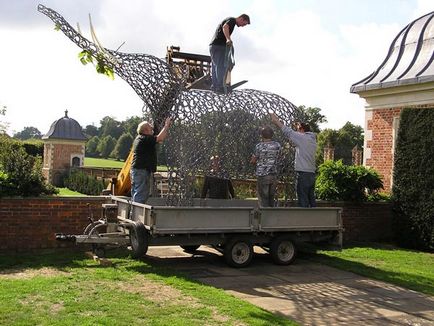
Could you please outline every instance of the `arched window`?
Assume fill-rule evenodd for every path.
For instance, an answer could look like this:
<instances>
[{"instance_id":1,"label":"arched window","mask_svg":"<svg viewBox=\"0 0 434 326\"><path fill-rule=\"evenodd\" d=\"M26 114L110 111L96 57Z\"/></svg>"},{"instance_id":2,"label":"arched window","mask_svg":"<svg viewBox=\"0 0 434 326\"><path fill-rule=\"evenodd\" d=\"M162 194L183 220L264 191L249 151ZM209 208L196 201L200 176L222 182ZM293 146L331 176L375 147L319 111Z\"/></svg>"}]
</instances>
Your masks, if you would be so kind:
<instances>
[{"instance_id":1,"label":"arched window","mask_svg":"<svg viewBox=\"0 0 434 326\"><path fill-rule=\"evenodd\" d=\"M73 157L72 160L72 167L80 167L80 158L78 157Z\"/></svg>"}]
</instances>

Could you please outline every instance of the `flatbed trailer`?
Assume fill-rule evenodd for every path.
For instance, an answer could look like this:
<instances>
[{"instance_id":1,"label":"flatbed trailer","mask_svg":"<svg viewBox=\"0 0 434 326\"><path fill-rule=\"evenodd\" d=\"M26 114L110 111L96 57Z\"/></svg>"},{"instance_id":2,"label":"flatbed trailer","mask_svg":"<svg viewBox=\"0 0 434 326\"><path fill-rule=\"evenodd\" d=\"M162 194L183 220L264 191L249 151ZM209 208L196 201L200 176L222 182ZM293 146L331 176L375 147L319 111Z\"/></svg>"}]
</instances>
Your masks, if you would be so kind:
<instances>
[{"instance_id":1,"label":"flatbed trailer","mask_svg":"<svg viewBox=\"0 0 434 326\"><path fill-rule=\"evenodd\" d=\"M133 258L139 258L145 255L149 246L157 246L180 245L186 252L193 253L202 245L210 245L222 252L225 260L232 267L243 267L249 265L253 257L253 246L260 246L269 252L275 264L288 265L296 258L296 246L301 242L327 242L341 249L343 228L340 207L316 208L285 207L259 208L256 200L228 200L194 199L193 206L183 207L164 206L165 198L150 198L147 204L132 203L129 198L112 196L112 204L103 204L104 218L90 223L82 235L58 235L58 240L73 240L77 243L88 243L93 245L95 250L102 250L107 245L131 246Z\"/></svg>"}]
</instances>

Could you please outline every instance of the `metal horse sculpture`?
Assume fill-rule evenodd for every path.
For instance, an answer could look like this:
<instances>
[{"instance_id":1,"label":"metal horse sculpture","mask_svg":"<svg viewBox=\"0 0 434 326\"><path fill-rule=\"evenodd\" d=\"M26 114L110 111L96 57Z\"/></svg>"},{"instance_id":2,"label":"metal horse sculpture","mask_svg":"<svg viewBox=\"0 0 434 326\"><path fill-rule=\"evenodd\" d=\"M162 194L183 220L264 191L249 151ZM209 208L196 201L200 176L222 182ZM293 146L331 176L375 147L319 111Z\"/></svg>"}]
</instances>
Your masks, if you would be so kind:
<instances>
[{"instance_id":1,"label":"metal horse sculpture","mask_svg":"<svg viewBox=\"0 0 434 326\"><path fill-rule=\"evenodd\" d=\"M101 47L91 27L93 43L76 31L58 12L39 4L38 10L49 17L69 39L95 57L102 58L105 66L109 67L132 87L144 103L144 111L151 115L158 131L167 116L175 118L169 137L164 144L168 166L169 188L167 205L190 205L197 192L196 176L206 174L211 156L219 155L222 168L219 176L224 178L230 176L234 178L254 178L254 167L248 163L255 145L259 140L259 127L269 124L269 113L273 112L289 124L298 114L298 108L282 97L268 92L251 89L234 90L228 94L219 94L204 90L189 90L185 88L185 77L164 61L151 55L122 53ZM282 133L276 132L275 139L284 143L280 171L281 180L285 185L285 198L293 199L294 165L294 148L282 138Z\"/></svg>"}]
</instances>

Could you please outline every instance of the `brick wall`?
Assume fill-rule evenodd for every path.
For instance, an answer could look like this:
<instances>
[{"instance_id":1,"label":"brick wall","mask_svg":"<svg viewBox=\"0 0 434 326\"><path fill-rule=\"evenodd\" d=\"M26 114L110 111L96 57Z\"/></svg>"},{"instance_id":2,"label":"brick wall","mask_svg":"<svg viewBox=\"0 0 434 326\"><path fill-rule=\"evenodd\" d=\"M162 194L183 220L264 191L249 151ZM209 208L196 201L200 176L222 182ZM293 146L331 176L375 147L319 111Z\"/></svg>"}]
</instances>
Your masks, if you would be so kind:
<instances>
[{"instance_id":1,"label":"brick wall","mask_svg":"<svg viewBox=\"0 0 434 326\"><path fill-rule=\"evenodd\" d=\"M393 137L393 119L400 116L401 108L391 108L389 109L374 110L372 113L372 119L367 121L367 129L372 131L372 135L370 140L367 140L366 145L370 150L370 157L367 157L365 162L366 166L374 168L382 177L385 191L389 192L391 189L391 181L393 165L393 153L392 149Z\"/></svg>"},{"instance_id":2,"label":"brick wall","mask_svg":"<svg viewBox=\"0 0 434 326\"><path fill-rule=\"evenodd\" d=\"M344 241L387 241L392 239L392 214L391 203L380 202L376 203L362 203L340 202L327 202L319 201L317 203L318 207L343 207L342 213L343 225L345 230L344 235Z\"/></svg>"},{"instance_id":3,"label":"brick wall","mask_svg":"<svg viewBox=\"0 0 434 326\"><path fill-rule=\"evenodd\" d=\"M30 198L22 199L18 198L4 199L0 199L0 251L8 250L17 251L22 251L34 249L56 248L70 246L72 244L56 241L55 238L55 233L81 234L84 228L88 223L89 207L90 207L96 219L102 217L102 212L101 205L107 201L108 197L55 197L51 198Z\"/></svg>"},{"instance_id":4,"label":"brick wall","mask_svg":"<svg viewBox=\"0 0 434 326\"><path fill-rule=\"evenodd\" d=\"M394 150L394 140L393 119L399 117L402 109L402 107L395 107L397 108L375 109L370 112L366 122L365 137L365 165L373 168L383 177L384 189L387 192L391 192L393 170ZM426 104L428 105L407 106L405 107L418 108L434 108L433 104Z\"/></svg>"},{"instance_id":5,"label":"brick wall","mask_svg":"<svg viewBox=\"0 0 434 326\"><path fill-rule=\"evenodd\" d=\"M89 214L88 203L96 219L102 216L101 204L109 201L109 197L55 197L57 198L0 199L0 251L22 251L38 249L58 248L62 247L73 246L71 243L59 242L55 240L55 233L80 234L88 223L87 217ZM318 202L319 207L343 207L342 216L345 230L344 237L345 241L353 240L358 241L378 241L390 239L392 235L391 226L391 205L387 203L368 203L358 204L342 202Z\"/></svg>"}]
</instances>

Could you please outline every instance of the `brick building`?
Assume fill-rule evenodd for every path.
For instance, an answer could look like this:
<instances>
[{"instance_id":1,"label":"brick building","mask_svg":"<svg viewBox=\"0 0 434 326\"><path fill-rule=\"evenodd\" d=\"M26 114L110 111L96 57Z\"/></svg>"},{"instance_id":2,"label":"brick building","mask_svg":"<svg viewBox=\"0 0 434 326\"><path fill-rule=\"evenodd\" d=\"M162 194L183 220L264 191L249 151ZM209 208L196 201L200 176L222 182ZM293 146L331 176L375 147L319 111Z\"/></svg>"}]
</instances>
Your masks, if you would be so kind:
<instances>
[{"instance_id":1,"label":"brick building","mask_svg":"<svg viewBox=\"0 0 434 326\"><path fill-rule=\"evenodd\" d=\"M44 159L42 171L44 176L48 182L54 185L60 185L63 176L71 167L78 166L76 167L83 166L85 153L85 143L87 139L83 133L80 124L75 120L67 116L69 111L65 111L65 116L54 122L51 126L47 134L42 137L44 144Z\"/></svg>"},{"instance_id":2,"label":"brick building","mask_svg":"<svg viewBox=\"0 0 434 326\"><path fill-rule=\"evenodd\" d=\"M352 85L351 92L357 94L366 100L365 113L364 165L373 168L379 172L383 178L385 190L390 192L393 182L393 167L395 143L399 126L400 113L403 108L434 108L434 11L415 20L402 29L392 42L387 55L385 59L373 73L362 80Z\"/></svg>"}]
</instances>

